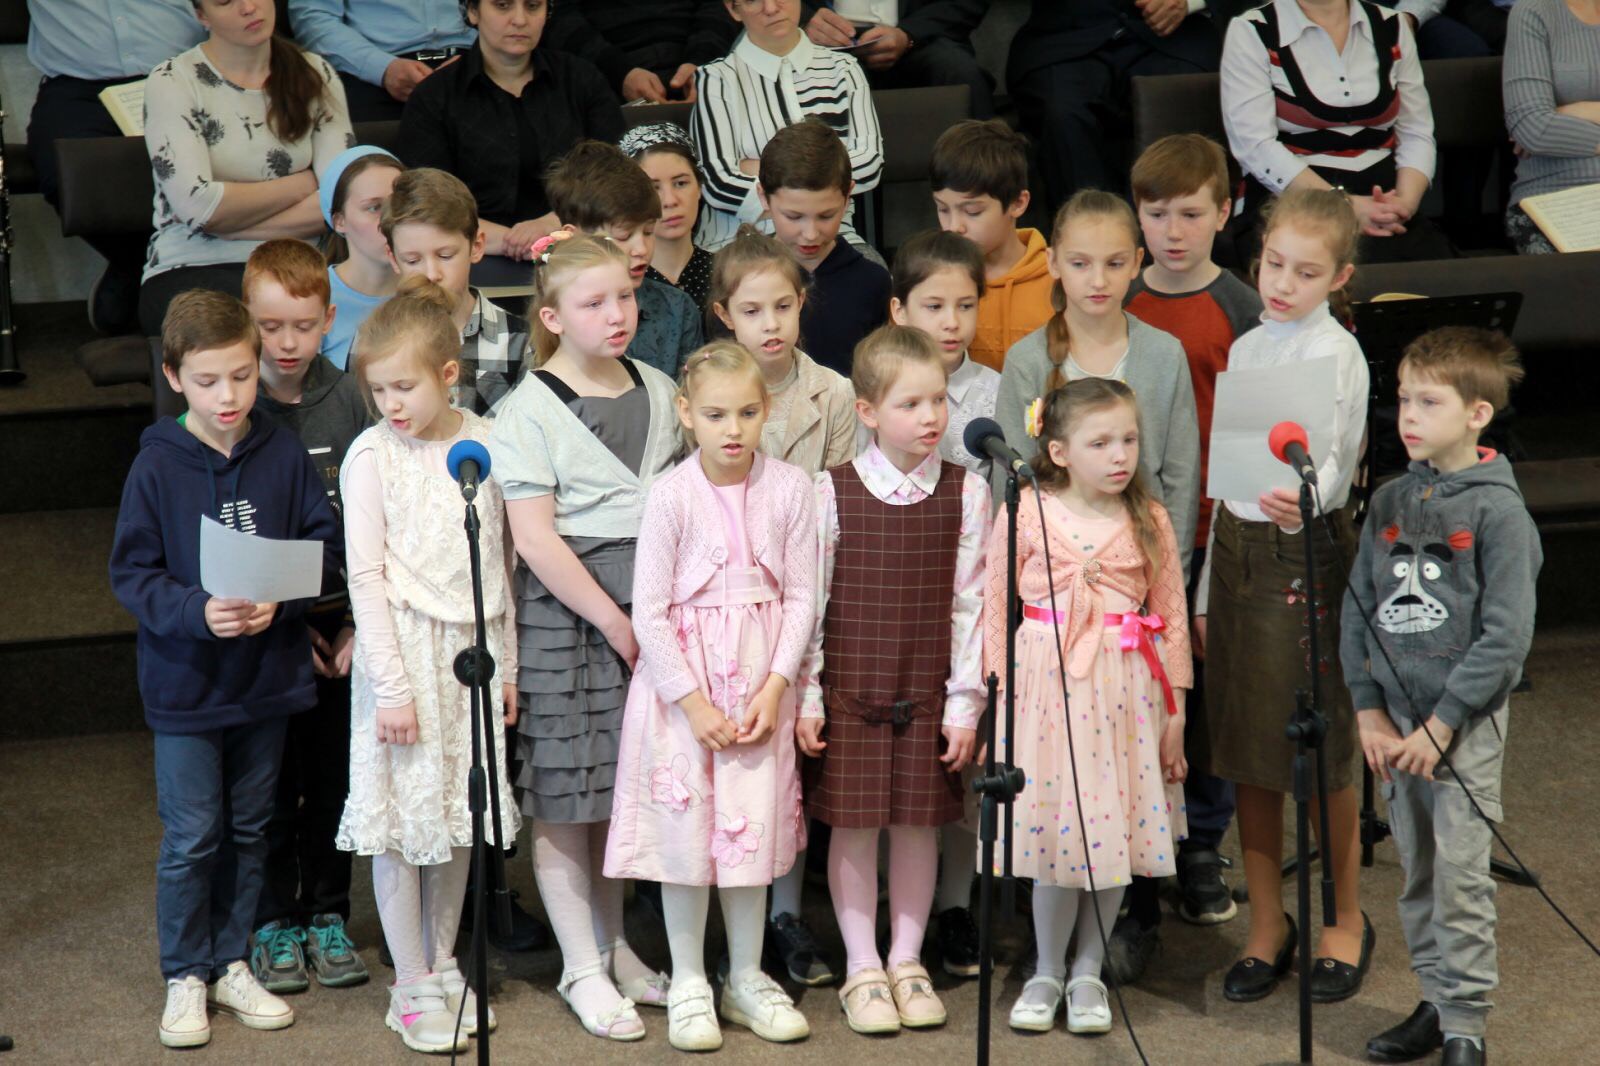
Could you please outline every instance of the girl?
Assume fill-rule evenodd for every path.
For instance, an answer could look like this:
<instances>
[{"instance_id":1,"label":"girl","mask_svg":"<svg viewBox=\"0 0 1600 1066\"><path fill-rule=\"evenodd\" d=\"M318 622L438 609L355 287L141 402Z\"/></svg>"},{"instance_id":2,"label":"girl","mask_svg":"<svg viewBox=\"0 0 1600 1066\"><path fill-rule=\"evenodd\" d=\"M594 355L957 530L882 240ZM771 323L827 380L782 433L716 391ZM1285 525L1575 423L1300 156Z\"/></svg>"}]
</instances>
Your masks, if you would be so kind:
<instances>
[{"instance_id":1,"label":"girl","mask_svg":"<svg viewBox=\"0 0 1600 1066\"><path fill-rule=\"evenodd\" d=\"M633 1004L667 1005L667 980L641 963L624 939L622 883L601 877L628 678L639 653L630 618L635 548L647 487L669 464L676 445L673 385L661 372L623 357L637 326L637 307L626 254L610 240L561 232L535 244L534 294L530 302L535 368L512 392L495 423L492 451L518 555L517 592L523 714L519 724L517 789L523 812L534 820L534 871L565 965L557 990L591 1034L617 1040L640 1040L645 1032Z\"/></svg>"},{"instance_id":2,"label":"girl","mask_svg":"<svg viewBox=\"0 0 1600 1066\"><path fill-rule=\"evenodd\" d=\"M793 684L812 628L816 564L815 525L810 480L801 470L756 454L768 401L761 371L749 353L731 342L715 342L690 356L677 400L677 416L698 450L650 489L640 536L654 549L635 575L634 604L641 663L629 691L605 874L659 881L673 960L669 1040L679 1050L713 1050L723 1043L704 969L704 937L710 885L718 886L729 943L730 967L722 998L722 1016L772 1041L790 1041L808 1036L809 1026L780 987L761 971L766 884L792 867L805 835L793 738L795 711Z\"/></svg>"},{"instance_id":3,"label":"girl","mask_svg":"<svg viewBox=\"0 0 1600 1066\"><path fill-rule=\"evenodd\" d=\"M1132 388L1115 379L1087 378L1050 392L1035 427L1042 446L1034 463L1038 485L1019 501L1017 583L1025 607L1016 645L1017 762L1027 771L1031 799L1015 807L1015 873L1034 879L1033 913L1039 964L1010 1013L1012 1028L1048 1032L1065 998L1070 1033L1106 1032L1112 1024L1106 985L1099 979L1106 943L1131 876L1161 877L1175 874L1176 842L1187 834L1179 785L1186 775L1183 745L1185 691L1192 683L1183 576L1172 521L1145 486L1140 464L1139 418ZM997 523L1000 536L989 544L985 666L1003 677L1007 583L1004 523ZM1065 954L1076 927L1078 948L1066 983ZM1087 851L1096 858L1085 872Z\"/></svg>"},{"instance_id":4,"label":"girl","mask_svg":"<svg viewBox=\"0 0 1600 1066\"><path fill-rule=\"evenodd\" d=\"M359 333L353 370L381 420L354 440L341 471L350 591L356 626L351 724L350 790L336 840L340 849L373 856L374 892L396 974L385 1022L414 1051L462 1051L475 1027L476 1006L453 956L469 867L471 827L466 784L471 761L470 691L452 674L453 659L474 640L474 610L467 556L459 534L462 497L445 464L450 447L462 439L488 440L488 421L450 406L447 393L459 374L460 337L450 316L451 296L425 279L410 279L397 296L370 315ZM477 495L483 559L504 561L483 568L487 647L495 649L506 724L516 721L517 652L502 501L497 484L489 480ZM508 782L500 778L501 838L514 840L520 821ZM492 758L503 758L503 730L495 728Z\"/></svg>"},{"instance_id":5,"label":"girl","mask_svg":"<svg viewBox=\"0 0 1600 1066\"><path fill-rule=\"evenodd\" d=\"M633 128L621 138L620 149L636 161L651 180L661 202L661 216L655 230L655 244L647 276L679 288L692 298L703 314L706 310L711 281L712 255L693 242L699 211L701 187L696 154L686 132L675 123L658 123Z\"/></svg>"},{"instance_id":6,"label":"girl","mask_svg":"<svg viewBox=\"0 0 1600 1066\"><path fill-rule=\"evenodd\" d=\"M384 149L358 144L337 156L324 174L319 192L323 217L332 232L326 250L332 306L338 310L320 351L342 369L347 367L350 346L366 317L396 291L399 278L390 262L388 244L380 228L380 215L397 178L406 168Z\"/></svg>"},{"instance_id":7,"label":"girl","mask_svg":"<svg viewBox=\"0 0 1600 1066\"><path fill-rule=\"evenodd\" d=\"M832 828L827 875L848 958L841 1002L852 1030L873 1034L943 1024L946 1015L919 957L935 886L938 829L964 815L960 773L972 757L984 695L979 621L990 506L987 486L977 474L941 460L937 452L946 421L944 361L933 341L917 329L889 324L869 335L854 351L853 375L858 416L876 440L860 457L816 476L823 573L797 737L803 752L817 760L807 766L809 813ZM890 949L886 973L875 939L879 831L889 827Z\"/></svg>"},{"instance_id":8,"label":"girl","mask_svg":"<svg viewBox=\"0 0 1600 1066\"><path fill-rule=\"evenodd\" d=\"M1243 958L1225 977L1224 994L1233 1001L1252 1001L1268 995L1293 962L1295 924L1271 902L1280 899L1284 793L1290 792L1293 749L1283 730L1297 690L1308 685L1304 603L1305 537L1323 538L1318 550L1319 662L1321 708L1329 723L1325 742L1330 840L1319 844L1335 875L1338 924L1325 930L1312 973L1312 998L1323 1003L1347 998L1360 989L1375 937L1359 906L1357 801L1351 778L1356 735L1350 699L1334 663L1346 576L1322 529L1302 530L1297 492L1276 489L1252 501L1225 501L1218 507L1196 599L1195 640L1206 661L1205 680L1213 774L1237 783L1238 821L1250 899L1250 928ZM1275 201L1265 225L1257 285L1265 306L1260 326L1236 340L1229 353L1229 369L1261 368L1324 358L1337 359L1333 446L1318 470L1324 522L1345 542L1344 558L1352 558L1354 538L1345 508L1363 436L1368 389L1368 368L1357 343L1334 316L1344 316L1360 224L1343 192L1294 189Z\"/></svg>"},{"instance_id":9,"label":"girl","mask_svg":"<svg viewBox=\"0 0 1600 1066\"><path fill-rule=\"evenodd\" d=\"M1121 308L1142 261L1141 232L1132 210L1120 198L1096 189L1075 194L1055 215L1047 261L1053 279L1052 303L1057 313L1044 325L1008 350L998 393L996 416L1011 446L1023 452L1032 447L1025 429L1025 410L1067 382L1094 377L1122 380L1139 396L1141 468L1154 495L1169 512L1178 538L1181 569L1187 573L1197 519L1200 485L1198 424L1191 379L1184 350L1176 338L1125 313Z\"/></svg>"}]
</instances>

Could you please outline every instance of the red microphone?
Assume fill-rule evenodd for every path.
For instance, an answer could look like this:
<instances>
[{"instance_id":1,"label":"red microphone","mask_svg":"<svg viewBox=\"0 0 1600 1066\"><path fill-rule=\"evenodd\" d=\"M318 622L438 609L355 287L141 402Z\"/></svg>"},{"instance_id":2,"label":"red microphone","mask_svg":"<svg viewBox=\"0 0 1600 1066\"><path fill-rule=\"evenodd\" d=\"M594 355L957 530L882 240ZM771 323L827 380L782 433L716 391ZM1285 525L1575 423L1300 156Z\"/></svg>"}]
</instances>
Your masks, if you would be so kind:
<instances>
[{"instance_id":1,"label":"red microphone","mask_svg":"<svg viewBox=\"0 0 1600 1066\"><path fill-rule=\"evenodd\" d=\"M1309 441L1305 429L1297 423L1290 421L1283 421L1274 426L1269 433L1268 442L1271 452L1277 459L1294 468L1301 480L1312 485L1317 485L1316 468L1309 455Z\"/></svg>"}]
</instances>

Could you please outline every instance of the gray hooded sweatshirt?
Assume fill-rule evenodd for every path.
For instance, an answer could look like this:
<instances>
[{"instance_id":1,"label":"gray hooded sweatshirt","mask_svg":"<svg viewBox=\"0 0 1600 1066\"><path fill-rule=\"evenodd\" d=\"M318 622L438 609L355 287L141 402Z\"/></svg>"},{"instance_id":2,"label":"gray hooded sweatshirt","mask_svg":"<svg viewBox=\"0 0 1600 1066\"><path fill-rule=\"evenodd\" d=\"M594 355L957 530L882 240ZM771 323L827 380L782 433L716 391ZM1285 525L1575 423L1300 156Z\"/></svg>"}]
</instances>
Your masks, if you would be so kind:
<instances>
[{"instance_id":1,"label":"gray hooded sweatshirt","mask_svg":"<svg viewBox=\"0 0 1600 1066\"><path fill-rule=\"evenodd\" d=\"M1341 659L1346 682L1356 709L1387 708L1396 723L1419 723L1433 715L1456 731L1470 718L1500 709L1519 678L1534 632L1536 579L1543 560L1539 537L1506 458L1482 448L1480 461L1466 470L1442 474L1423 462L1412 462L1406 474L1376 491L1365 525L1342 612Z\"/></svg>"}]
</instances>

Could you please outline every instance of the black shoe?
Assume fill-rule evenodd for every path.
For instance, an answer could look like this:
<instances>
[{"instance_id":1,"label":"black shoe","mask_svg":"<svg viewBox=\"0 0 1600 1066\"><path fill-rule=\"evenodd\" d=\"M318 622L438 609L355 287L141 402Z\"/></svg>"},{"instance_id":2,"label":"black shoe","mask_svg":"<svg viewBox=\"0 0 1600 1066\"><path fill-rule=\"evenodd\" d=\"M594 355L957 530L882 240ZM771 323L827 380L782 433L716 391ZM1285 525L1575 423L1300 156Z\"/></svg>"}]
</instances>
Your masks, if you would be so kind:
<instances>
[{"instance_id":1,"label":"black shoe","mask_svg":"<svg viewBox=\"0 0 1600 1066\"><path fill-rule=\"evenodd\" d=\"M1359 991L1370 964L1372 951L1375 945L1375 930L1363 911L1363 938L1359 962L1354 966L1329 957L1317 957L1310 979L1312 1001L1319 1003L1331 1003L1348 999Z\"/></svg>"},{"instance_id":2,"label":"black shoe","mask_svg":"<svg viewBox=\"0 0 1600 1066\"><path fill-rule=\"evenodd\" d=\"M1367 1059L1375 1062L1390 1063L1407 1062L1424 1056L1441 1047L1443 1042L1437 1009L1429 1002L1423 1000L1406 1020L1370 1039L1366 1046Z\"/></svg>"},{"instance_id":3,"label":"black shoe","mask_svg":"<svg viewBox=\"0 0 1600 1066\"><path fill-rule=\"evenodd\" d=\"M1223 861L1214 849L1197 847L1189 850L1180 849L1177 860L1177 876L1180 896L1177 910L1180 917L1191 924L1212 925L1224 923L1233 919L1237 914L1238 908L1222 875Z\"/></svg>"},{"instance_id":4,"label":"black shoe","mask_svg":"<svg viewBox=\"0 0 1600 1066\"><path fill-rule=\"evenodd\" d=\"M1456 1037L1444 1043L1441 1066L1484 1066L1487 1062L1486 1044L1482 1049L1466 1038Z\"/></svg>"},{"instance_id":5,"label":"black shoe","mask_svg":"<svg viewBox=\"0 0 1600 1066\"><path fill-rule=\"evenodd\" d=\"M507 930L498 929L498 921L491 921L488 938L491 944L500 950L508 952L522 952L542 950L551 944L550 931L537 919L523 909L518 902L519 894L518 890L510 890L511 928ZM472 929L475 918L473 910L473 897L470 892L463 901L461 927L464 931Z\"/></svg>"},{"instance_id":6,"label":"black shoe","mask_svg":"<svg viewBox=\"0 0 1600 1066\"><path fill-rule=\"evenodd\" d=\"M102 335L116 336L135 331L137 324L137 311L140 282L140 271L108 263L91 288L87 303L88 316L92 328Z\"/></svg>"},{"instance_id":7,"label":"black shoe","mask_svg":"<svg viewBox=\"0 0 1600 1066\"><path fill-rule=\"evenodd\" d=\"M1108 985L1126 986L1137 983L1160 948L1159 926L1145 926L1129 915L1118 919L1109 934L1102 975ZM1098 936L1097 928L1091 935Z\"/></svg>"},{"instance_id":8,"label":"black shoe","mask_svg":"<svg viewBox=\"0 0 1600 1066\"><path fill-rule=\"evenodd\" d=\"M1271 964L1262 959L1247 957L1234 964L1225 976L1223 990L1225 998L1234 1002L1253 1002L1267 997L1292 966L1298 939L1295 920L1285 913L1288 931L1286 941Z\"/></svg>"},{"instance_id":9,"label":"black shoe","mask_svg":"<svg viewBox=\"0 0 1600 1066\"><path fill-rule=\"evenodd\" d=\"M973 977L979 974L981 967L979 932L970 910L964 907L954 907L941 912L937 918L937 944L943 970L948 974L958 977Z\"/></svg>"},{"instance_id":10,"label":"black shoe","mask_svg":"<svg viewBox=\"0 0 1600 1066\"><path fill-rule=\"evenodd\" d=\"M796 983L809 987L816 987L832 983L837 976L822 956L811 930L803 918L786 912L767 922L763 967L769 974L786 973Z\"/></svg>"}]
</instances>

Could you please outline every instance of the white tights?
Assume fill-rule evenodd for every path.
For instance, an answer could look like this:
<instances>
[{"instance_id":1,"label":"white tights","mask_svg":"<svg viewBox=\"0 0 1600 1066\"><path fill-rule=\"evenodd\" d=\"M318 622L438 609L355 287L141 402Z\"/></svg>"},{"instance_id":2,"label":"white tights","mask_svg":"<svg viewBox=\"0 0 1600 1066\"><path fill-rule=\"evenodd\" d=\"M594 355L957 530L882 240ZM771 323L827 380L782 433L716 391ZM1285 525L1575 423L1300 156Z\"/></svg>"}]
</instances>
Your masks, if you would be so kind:
<instances>
[{"instance_id":1,"label":"white tights","mask_svg":"<svg viewBox=\"0 0 1600 1066\"><path fill-rule=\"evenodd\" d=\"M674 989L706 981L704 945L711 887L662 884L662 904L673 962L672 983ZM721 887L718 892L729 947L730 981L759 972L765 924L765 886Z\"/></svg>"},{"instance_id":2,"label":"white tights","mask_svg":"<svg viewBox=\"0 0 1600 1066\"><path fill-rule=\"evenodd\" d=\"M442 864L420 867L408 863L397 851L388 850L373 857L374 892L384 935L394 962L396 985L408 985L454 962L454 950L470 866L471 848L453 848L451 860Z\"/></svg>"},{"instance_id":3,"label":"white tights","mask_svg":"<svg viewBox=\"0 0 1600 1066\"><path fill-rule=\"evenodd\" d=\"M1102 889L1091 894L1082 889L1035 884L1033 895L1033 915L1038 953L1037 975L1061 979L1067 977L1066 952L1076 926L1078 949L1071 966L1070 977L1100 976L1106 947L1101 935L1102 925L1106 938L1110 936L1125 890L1124 886ZM1074 993L1074 1001L1080 1008L1099 1005L1099 994L1092 989L1082 989ZM1051 994L1046 990L1037 987L1026 994L1042 1002ZM1080 901L1087 894L1093 906L1080 908Z\"/></svg>"}]
</instances>

